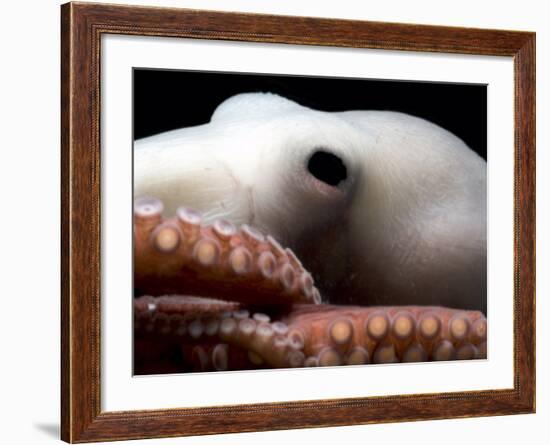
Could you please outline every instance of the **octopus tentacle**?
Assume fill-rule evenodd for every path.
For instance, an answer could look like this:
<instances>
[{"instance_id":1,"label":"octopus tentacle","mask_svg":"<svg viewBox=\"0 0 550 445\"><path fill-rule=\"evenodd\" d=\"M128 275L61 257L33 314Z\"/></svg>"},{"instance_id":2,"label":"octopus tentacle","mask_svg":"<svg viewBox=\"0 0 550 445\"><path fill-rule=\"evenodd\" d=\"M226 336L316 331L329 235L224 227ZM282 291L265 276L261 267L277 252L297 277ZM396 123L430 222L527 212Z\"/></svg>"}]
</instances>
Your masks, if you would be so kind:
<instances>
[{"instance_id":1,"label":"octopus tentacle","mask_svg":"<svg viewBox=\"0 0 550 445\"><path fill-rule=\"evenodd\" d=\"M148 339L161 337L164 347L171 344L181 352L183 366L196 370L256 369L262 367L279 368L290 367L356 365L372 363L416 362L423 361L486 358L486 319L480 312L449 309L438 307L374 307L370 308L326 305L294 305L276 320L261 312L251 313L240 304L192 297L139 297L134 304L135 319L140 321L137 330L138 358L150 358ZM161 349L156 359L161 359L167 353Z\"/></svg>"},{"instance_id":2,"label":"octopus tentacle","mask_svg":"<svg viewBox=\"0 0 550 445\"><path fill-rule=\"evenodd\" d=\"M242 364L246 364L246 351L235 348L230 352L220 340L221 326L224 320L243 311L239 303L198 297L171 295L158 297L144 296L134 299L135 366L138 374L149 373L151 368L159 368L155 372L179 372L192 370L199 371L231 369L245 369Z\"/></svg>"},{"instance_id":3,"label":"octopus tentacle","mask_svg":"<svg viewBox=\"0 0 550 445\"><path fill-rule=\"evenodd\" d=\"M486 354L487 321L481 312L422 306L368 307L320 304L320 294L311 276L291 250L280 245L278 241L245 224L238 228L226 220L217 220L210 224L203 224L201 215L190 208L179 208L173 218L163 218L163 203L150 197L136 200L134 216L135 263L134 333L135 347L135 370L138 374L149 373L347 365L485 358Z\"/></svg>"},{"instance_id":4,"label":"octopus tentacle","mask_svg":"<svg viewBox=\"0 0 550 445\"><path fill-rule=\"evenodd\" d=\"M239 369L247 369L255 365L262 365L279 368L301 366L304 359L303 354L300 350L303 345L297 345L288 339L288 327L281 321L271 322L269 316L258 312L251 314L247 309L239 309L239 304L205 299L204 304L200 303L201 298L194 297L174 296L152 297L146 296L137 298L134 305L137 359L144 357L151 359L151 353L149 340L156 339L164 345L179 345L184 356L183 361L188 363L193 369L212 370ZM225 345L221 351L219 345Z\"/></svg>"},{"instance_id":5,"label":"octopus tentacle","mask_svg":"<svg viewBox=\"0 0 550 445\"><path fill-rule=\"evenodd\" d=\"M307 364L327 365L401 362L482 358L486 357L486 320L481 312L450 309L439 307L405 306L399 307L362 307L322 305L318 306L296 305L284 320L289 325L291 334L303 338Z\"/></svg>"},{"instance_id":6,"label":"octopus tentacle","mask_svg":"<svg viewBox=\"0 0 550 445\"><path fill-rule=\"evenodd\" d=\"M144 198L136 200L134 215L136 293L157 295L170 294L197 294L240 302L284 305L294 303L320 303L320 296L311 276L289 250L284 248L274 239L247 225L238 228L228 221L218 220L210 225L203 225L200 214L190 209L179 208L175 217L166 220L162 215L163 207L160 201L150 198Z\"/></svg>"}]
</instances>

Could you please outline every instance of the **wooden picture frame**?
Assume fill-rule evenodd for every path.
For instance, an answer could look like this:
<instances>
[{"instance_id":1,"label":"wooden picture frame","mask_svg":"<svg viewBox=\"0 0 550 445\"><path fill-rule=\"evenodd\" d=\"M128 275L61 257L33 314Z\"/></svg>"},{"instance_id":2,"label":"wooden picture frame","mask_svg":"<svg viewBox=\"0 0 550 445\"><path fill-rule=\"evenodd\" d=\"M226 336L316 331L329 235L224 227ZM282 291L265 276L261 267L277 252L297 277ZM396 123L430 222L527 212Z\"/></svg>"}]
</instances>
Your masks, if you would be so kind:
<instances>
[{"instance_id":1,"label":"wooden picture frame","mask_svg":"<svg viewBox=\"0 0 550 445\"><path fill-rule=\"evenodd\" d=\"M62 206L61 281L62 287L61 340L61 438L69 443L271 430L418 420L531 413L535 412L535 33L525 32L460 28L311 18L83 3L69 3L62 6L61 88ZM508 389L307 401L115 412L102 412L100 400L100 316L100 220L100 74L101 38L102 34L116 34L328 46L503 56L513 57L515 78L514 105L515 168L514 215L514 388Z\"/></svg>"}]
</instances>

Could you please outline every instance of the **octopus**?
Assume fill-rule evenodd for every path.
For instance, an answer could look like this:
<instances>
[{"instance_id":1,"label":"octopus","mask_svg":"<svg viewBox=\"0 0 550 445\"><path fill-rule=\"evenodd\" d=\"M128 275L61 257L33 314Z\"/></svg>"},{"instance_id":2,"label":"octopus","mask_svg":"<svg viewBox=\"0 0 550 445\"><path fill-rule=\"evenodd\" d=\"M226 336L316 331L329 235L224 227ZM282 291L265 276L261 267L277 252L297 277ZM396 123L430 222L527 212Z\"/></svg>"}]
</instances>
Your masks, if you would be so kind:
<instances>
[{"instance_id":1,"label":"octopus","mask_svg":"<svg viewBox=\"0 0 550 445\"><path fill-rule=\"evenodd\" d=\"M238 94L220 105L207 125L176 130L135 142L134 266L134 373L145 374L284 368L479 359L487 358L486 281L486 164L458 138L433 124L401 113L364 111L330 113L313 110L271 93Z\"/></svg>"}]
</instances>

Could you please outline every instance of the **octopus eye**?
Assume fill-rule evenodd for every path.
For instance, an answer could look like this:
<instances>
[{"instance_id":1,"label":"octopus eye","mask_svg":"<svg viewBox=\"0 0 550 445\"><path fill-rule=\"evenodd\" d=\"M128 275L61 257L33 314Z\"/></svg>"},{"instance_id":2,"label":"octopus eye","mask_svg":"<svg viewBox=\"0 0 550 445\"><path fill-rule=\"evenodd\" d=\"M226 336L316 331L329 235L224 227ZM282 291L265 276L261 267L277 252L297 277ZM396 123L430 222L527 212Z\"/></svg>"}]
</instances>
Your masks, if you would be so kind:
<instances>
[{"instance_id":1,"label":"octopus eye","mask_svg":"<svg viewBox=\"0 0 550 445\"><path fill-rule=\"evenodd\" d=\"M307 167L309 172L317 179L331 186L338 186L339 184L347 179L347 169L345 164L341 158L327 151L318 150L313 153L309 159Z\"/></svg>"}]
</instances>

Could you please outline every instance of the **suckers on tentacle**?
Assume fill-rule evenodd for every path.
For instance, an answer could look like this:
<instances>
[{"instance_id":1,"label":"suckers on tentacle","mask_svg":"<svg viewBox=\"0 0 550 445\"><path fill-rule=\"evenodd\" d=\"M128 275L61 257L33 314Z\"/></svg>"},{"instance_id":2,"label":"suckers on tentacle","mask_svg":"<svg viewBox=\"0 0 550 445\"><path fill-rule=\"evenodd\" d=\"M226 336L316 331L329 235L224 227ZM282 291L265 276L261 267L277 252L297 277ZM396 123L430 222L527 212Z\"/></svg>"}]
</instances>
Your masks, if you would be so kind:
<instances>
[{"instance_id":1,"label":"suckers on tentacle","mask_svg":"<svg viewBox=\"0 0 550 445\"><path fill-rule=\"evenodd\" d=\"M350 365L373 363L417 362L437 360L473 359L486 357L487 322L481 312L418 306L369 307L320 305L320 296L311 276L291 250L283 248L276 240L247 225L238 228L226 220L216 220L210 225L204 225L200 214L188 208L178 208L175 217L164 219L162 202L152 198L136 200L134 217L135 267L134 333L135 337L135 371L139 374L196 371Z\"/></svg>"},{"instance_id":2,"label":"suckers on tentacle","mask_svg":"<svg viewBox=\"0 0 550 445\"><path fill-rule=\"evenodd\" d=\"M240 304L193 297L167 296L163 297L141 297L136 299L134 305L136 328L136 360L144 370L143 363L158 361L161 370L165 359L177 352L180 356L180 372L193 370L197 371L318 366L357 365L371 363L419 362L425 361L477 359L486 357L487 326L485 317L479 312L448 309L439 307L374 307L370 308L326 305L293 305L275 319L262 312L251 313Z\"/></svg>"},{"instance_id":3,"label":"suckers on tentacle","mask_svg":"<svg viewBox=\"0 0 550 445\"><path fill-rule=\"evenodd\" d=\"M135 201L134 221L135 257L135 293L156 295L171 294L192 294L253 304L259 302L263 304L320 303L320 296L310 275L291 251L284 248L270 236L266 236L251 226L243 225L239 228L224 220L217 220L210 225L203 225L200 214L190 209L179 208L175 217L167 219L162 217L163 206L160 201L152 198L142 198Z\"/></svg>"}]
</instances>

